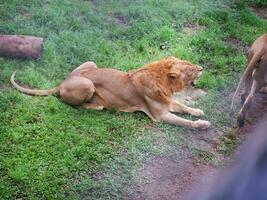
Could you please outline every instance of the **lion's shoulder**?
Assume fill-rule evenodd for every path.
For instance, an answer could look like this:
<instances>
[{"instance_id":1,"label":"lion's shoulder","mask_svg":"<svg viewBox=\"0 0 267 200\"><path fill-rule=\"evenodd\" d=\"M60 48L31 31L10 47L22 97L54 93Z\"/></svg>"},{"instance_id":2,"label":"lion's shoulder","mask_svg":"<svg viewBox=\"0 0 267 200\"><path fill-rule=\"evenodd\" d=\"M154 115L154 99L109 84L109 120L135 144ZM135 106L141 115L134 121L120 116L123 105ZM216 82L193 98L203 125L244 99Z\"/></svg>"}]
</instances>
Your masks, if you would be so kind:
<instances>
[{"instance_id":1,"label":"lion's shoulder","mask_svg":"<svg viewBox=\"0 0 267 200\"><path fill-rule=\"evenodd\" d=\"M141 69L134 71L129 72L129 77L134 85L137 91L143 95L145 95L155 100L165 102L169 102L169 101L171 94L170 88L165 84L162 76L160 72L160 71L155 72L155 70L152 74L151 71L147 69Z\"/></svg>"}]
</instances>

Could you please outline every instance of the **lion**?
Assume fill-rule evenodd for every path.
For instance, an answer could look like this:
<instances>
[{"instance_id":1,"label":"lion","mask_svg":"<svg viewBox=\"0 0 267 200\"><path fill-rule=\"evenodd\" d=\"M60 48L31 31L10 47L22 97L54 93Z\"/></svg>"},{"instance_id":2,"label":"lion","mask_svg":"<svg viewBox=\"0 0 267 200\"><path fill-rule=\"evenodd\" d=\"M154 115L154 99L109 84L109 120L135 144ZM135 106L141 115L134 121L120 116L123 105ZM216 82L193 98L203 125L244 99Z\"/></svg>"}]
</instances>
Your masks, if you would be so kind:
<instances>
[{"instance_id":1,"label":"lion","mask_svg":"<svg viewBox=\"0 0 267 200\"><path fill-rule=\"evenodd\" d=\"M204 115L203 110L191 108L177 101L171 99L172 93L180 91L186 87L194 86L202 71L201 67L190 63L184 60L181 60L174 57L167 57L167 58L145 65L138 69L127 72L120 71L115 69L105 68L98 68L95 63L89 61L84 63L72 71L67 78L54 88L46 90L39 90L23 88L14 81L16 70L11 77L11 82L14 87L23 93L30 95L37 95L41 96L54 95L58 97L64 102L73 106L80 106L87 109L92 109L99 110L115 108L120 111L128 112L141 111L147 114L152 120L157 122L162 121L170 124L192 128L207 129L211 124L207 121L201 120L191 121L177 116L172 112L183 113L187 113L196 116L200 116Z\"/></svg>"},{"instance_id":2,"label":"lion","mask_svg":"<svg viewBox=\"0 0 267 200\"><path fill-rule=\"evenodd\" d=\"M244 124L245 118L246 113L250 106L254 96L255 92L259 91L266 92L265 86L267 82L267 34L263 34L263 35L257 38L250 48L248 52L248 60L246 69L241 78L232 99L231 108L233 111L234 104L237 96L242 88L243 85L245 85L245 90L241 97L241 101L242 107L238 115L237 124L240 128Z\"/></svg>"}]
</instances>

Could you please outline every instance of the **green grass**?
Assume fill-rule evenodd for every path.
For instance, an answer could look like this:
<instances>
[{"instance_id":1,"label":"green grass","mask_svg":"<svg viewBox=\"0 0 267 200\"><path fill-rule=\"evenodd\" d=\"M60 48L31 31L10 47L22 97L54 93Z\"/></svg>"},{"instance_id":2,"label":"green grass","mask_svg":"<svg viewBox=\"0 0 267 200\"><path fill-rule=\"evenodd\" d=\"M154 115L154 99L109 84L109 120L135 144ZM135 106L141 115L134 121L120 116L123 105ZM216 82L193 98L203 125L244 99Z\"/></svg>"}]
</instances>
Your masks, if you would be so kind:
<instances>
[{"instance_id":1,"label":"green grass","mask_svg":"<svg viewBox=\"0 0 267 200\"><path fill-rule=\"evenodd\" d=\"M167 155L179 158L182 150L193 154L192 149L186 145L187 138L196 133L186 129L163 124L154 124L143 113L123 113L112 110L100 112L74 108L64 104L54 97L38 97L26 96L11 88L9 78L12 72L18 69L17 80L34 88L49 88L55 86L73 69L87 60L93 60L99 66L116 68L125 71L139 67L146 63L171 55L188 60L204 67L204 73L199 82L198 87L208 90L208 95L198 103L206 112L206 119L210 120L215 128L228 132L231 121L228 115L231 89L238 79L239 74L243 69L246 58L242 49L253 42L256 38L267 30L267 22L259 18L249 10L246 3L242 2L233 3L226 0L184 0L172 1L140 0L136 1L116 0L107 1L55 0L51 1L31 0L8 0L0 4L0 33L33 35L44 37L44 48L42 58L34 61L0 58L0 199L90 199L122 198L133 189L132 182L141 161L149 155ZM233 145L227 138L222 144L220 150L226 152ZM241 42L239 46L234 46L227 42L229 38L234 38ZM196 26L195 30L185 31L184 25L189 22ZM167 47L163 50L159 49L162 44ZM264 5L264 0L255 3Z\"/></svg>"}]
</instances>

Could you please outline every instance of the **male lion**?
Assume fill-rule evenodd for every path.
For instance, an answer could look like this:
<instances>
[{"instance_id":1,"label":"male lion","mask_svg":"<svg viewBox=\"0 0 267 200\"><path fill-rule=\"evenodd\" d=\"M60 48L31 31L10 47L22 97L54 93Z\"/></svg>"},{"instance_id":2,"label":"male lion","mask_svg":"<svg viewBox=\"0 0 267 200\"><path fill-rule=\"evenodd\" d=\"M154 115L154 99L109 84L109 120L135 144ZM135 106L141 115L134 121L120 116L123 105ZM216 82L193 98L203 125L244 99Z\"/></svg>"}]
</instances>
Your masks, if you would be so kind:
<instances>
[{"instance_id":1,"label":"male lion","mask_svg":"<svg viewBox=\"0 0 267 200\"><path fill-rule=\"evenodd\" d=\"M238 126L242 126L244 123L246 113L252 101L255 92L259 91L261 89L266 92L266 88L262 88L267 82L267 34L263 34L263 35L256 39L257 40L253 43L248 52L248 62L247 67L239 82L238 86L232 99L231 108L232 110L237 95L240 91L244 83L245 85L245 90L243 94L241 96L241 101L243 105L238 115L238 117L237 122Z\"/></svg>"},{"instance_id":2,"label":"male lion","mask_svg":"<svg viewBox=\"0 0 267 200\"><path fill-rule=\"evenodd\" d=\"M71 72L67 79L54 88L47 90L34 90L21 87L14 81L15 71L11 77L11 82L14 87L20 91L27 94L44 96L49 95L56 95L63 101L68 104L75 106L81 106L88 109L102 110L104 108L108 109L114 107L121 111L129 112L138 111L144 111L153 121L164 121L171 124L196 128L205 129L209 127L211 123L201 120L193 121L180 118L170 112L187 113L196 116L204 115L203 111L199 109L194 109L180 103L171 99L171 95L175 92L179 91L187 86L194 85L196 80L201 75L202 68L186 61L180 60L174 57L169 57L159 61L148 64L138 69L128 72L124 72L113 69L103 68L98 68L94 62L86 62Z\"/></svg>"}]
</instances>

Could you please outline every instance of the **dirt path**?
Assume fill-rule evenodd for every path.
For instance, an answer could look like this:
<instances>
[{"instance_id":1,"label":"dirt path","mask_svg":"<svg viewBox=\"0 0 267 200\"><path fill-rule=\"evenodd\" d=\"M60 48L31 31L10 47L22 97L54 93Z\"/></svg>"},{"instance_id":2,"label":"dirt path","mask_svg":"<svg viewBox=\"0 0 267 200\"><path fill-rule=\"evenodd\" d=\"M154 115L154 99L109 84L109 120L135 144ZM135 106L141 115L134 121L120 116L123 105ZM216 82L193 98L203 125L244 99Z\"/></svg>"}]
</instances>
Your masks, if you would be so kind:
<instances>
[{"instance_id":1,"label":"dirt path","mask_svg":"<svg viewBox=\"0 0 267 200\"><path fill-rule=\"evenodd\" d=\"M205 164L202 162L198 162L193 158L189 156L185 155L185 157L181 159L176 160L165 157L153 157L146 160L141 167L138 175L141 179L141 183L138 185L137 189L133 194L129 195L129 199L134 200L140 200L144 199L151 200L180 200L185 199L187 195L193 191L197 190L199 185L201 185L201 188L207 186L217 172L217 168L216 168L210 164ZM213 151L213 148L216 148L216 144L219 139L220 133L217 131L211 130L209 131L202 131L194 136L190 140L191 145L195 145L204 151L208 152Z\"/></svg>"},{"instance_id":2,"label":"dirt path","mask_svg":"<svg viewBox=\"0 0 267 200\"><path fill-rule=\"evenodd\" d=\"M163 157L158 157L156 158L151 158L150 160L143 164L142 168L140 171L139 176L143 178L144 182L143 184L139 186L137 191L131 195L129 199L136 200L146 199L161 200L175 200L184 199L187 194L191 191L194 184L200 184L203 186L209 182L216 172L215 168L209 165L197 164L199 165L194 164L191 159L179 160L173 160Z\"/></svg>"},{"instance_id":3,"label":"dirt path","mask_svg":"<svg viewBox=\"0 0 267 200\"><path fill-rule=\"evenodd\" d=\"M205 164L196 162L191 157L185 157L184 159L174 160L164 157L152 157L145 161L139 171L139 176L142 181L138 186L136 191L129 196L129 199L134 200L140 200L144 199L151 200L184 200L189 194L207 186L212 181L219 169L209 164ZM254 129L256 125L267 111L267 95L259 93L255 97L250 110L248 114L246 124L241 128L235 133L243 139ZM191 140L191 144L200 146L203 150L211 151L215 148L221 134L219 131L213 130L208 131L202 131L196 134Z\"/></svg>"}]
</instances>

